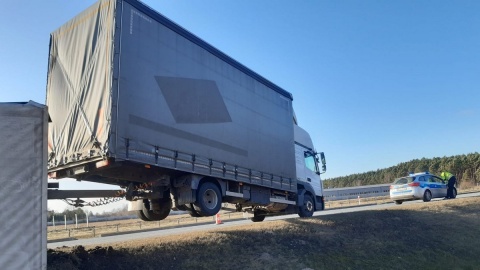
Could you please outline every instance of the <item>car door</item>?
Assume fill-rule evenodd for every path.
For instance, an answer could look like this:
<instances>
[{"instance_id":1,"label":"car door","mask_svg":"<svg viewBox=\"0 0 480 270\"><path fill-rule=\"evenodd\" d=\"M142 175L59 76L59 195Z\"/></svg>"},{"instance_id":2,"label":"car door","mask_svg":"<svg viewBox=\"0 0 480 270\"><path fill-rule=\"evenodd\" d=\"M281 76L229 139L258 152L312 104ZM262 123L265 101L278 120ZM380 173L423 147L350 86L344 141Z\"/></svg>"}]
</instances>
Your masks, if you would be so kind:
<instances>
[{"instance_id":1,"label":"car door","mask_svg":"<svg viewBox=\"0 0 480 270\"><path fill-rule=\"evenodd\" d=\"M426 186L430 191L432 195L432 198L434 198L438 197L438 191L437 184L431 175L425 175L424 178L425 184Z\"/></svg>"},{"instance_id":2,"label":"car door","mask_svg":"<svg viewBox=\"0 0 480 270\"><path fill-rule=\"evenodd\" d=\"M446 182L444 182L441 178L434 176L431 177L438 183L438 188L437 192L438 196L436 197L446 197L447 193L447 186Z\"/></svg>"}]
</instances>

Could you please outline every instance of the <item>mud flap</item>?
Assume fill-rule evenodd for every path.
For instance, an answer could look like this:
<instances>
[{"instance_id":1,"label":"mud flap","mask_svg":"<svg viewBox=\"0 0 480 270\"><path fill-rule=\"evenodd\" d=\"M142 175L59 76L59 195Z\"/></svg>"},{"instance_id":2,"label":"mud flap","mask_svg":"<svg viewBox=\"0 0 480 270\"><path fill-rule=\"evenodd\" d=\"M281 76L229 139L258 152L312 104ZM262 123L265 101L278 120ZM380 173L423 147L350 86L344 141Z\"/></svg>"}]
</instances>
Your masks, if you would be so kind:
<instances>
[{"instance_id":1,"label":"mud flap","mask_svg":"<svg viewBox=\"0 0 480 270\"><path fill-rule=\"evenodd\" d=\"M127 210L130 211L141 211L143 208L143 200L137 200L135 201L130 201L128 202L128 206Z\"/></svg>"}]
</instances>

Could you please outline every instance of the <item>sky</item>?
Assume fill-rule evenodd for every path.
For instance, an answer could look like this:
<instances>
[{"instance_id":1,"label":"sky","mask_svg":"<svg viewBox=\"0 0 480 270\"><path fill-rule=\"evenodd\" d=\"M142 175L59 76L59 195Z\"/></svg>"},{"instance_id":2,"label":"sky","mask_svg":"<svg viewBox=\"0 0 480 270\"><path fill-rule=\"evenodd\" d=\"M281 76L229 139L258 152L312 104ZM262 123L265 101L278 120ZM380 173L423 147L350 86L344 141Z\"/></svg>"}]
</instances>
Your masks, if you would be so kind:
<instances>
[{"instance_id":1,"label":"sky","mask_svg":"<svg viewBox=\"0 0 480 270\"><path fill-rule=\"evenodd\" d=\"M299 125L309 132L318 151L326 152L327 172L322 175L323 179L386 168L414 159L459 155L480 151L480 15L480 1L459 0L455 1L371 0L348 0L302 1L268 0L263 1L183 0L160 1L144 0L146 4L241 63L293 94L293 104ZM0 10L0 102L33 101L44 104L45 99L49 42L49 34L96 1L70 1L50 0L46 1L6 1ZM61 181L60 188L77 188L75 181ZM49 202L49 208L60 209L66 205L62 202Z\"/></svg>"}]
</instances>

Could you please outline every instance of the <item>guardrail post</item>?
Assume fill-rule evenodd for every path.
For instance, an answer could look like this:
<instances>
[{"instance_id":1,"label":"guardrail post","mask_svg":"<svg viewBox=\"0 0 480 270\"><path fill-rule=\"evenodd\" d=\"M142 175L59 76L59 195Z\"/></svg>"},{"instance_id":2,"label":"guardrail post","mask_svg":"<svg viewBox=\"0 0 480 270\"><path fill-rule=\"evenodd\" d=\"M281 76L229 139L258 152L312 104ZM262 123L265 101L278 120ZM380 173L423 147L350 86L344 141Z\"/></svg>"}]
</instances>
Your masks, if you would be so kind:
<instances>
[{"instance_id":1,"label":"guardrail post","mask_svg":"<svg viewBox=\"0 0 480 270\"><path fill-rule=\"evenodd\" d=\"M71 236L71 229L69 229L68 232L68 238L72 237Z\"/></svg>"},{"instance_id":2,"label":"guardrail post","mask_svg":"<svg viewBox=\"0 0 480 270\"><path fill-rule=\"evenodd\" d=\"M65 230L67 230L67 222L66 215L64 215L64 219L65 223L64 221L65 226Z\"/></svg>"},{"instance_id":3,"label":"guardrail post","mask_svg":"<svg viewBox=\"0 0 480 270\"><path fill-rule=\"evenodd\" d=\"M93 227L93 237L97 236L96 235L96 229L97 228Z\"/></svg>"},{"instance_id":4,"label":"guardrail post","mask_svg":"<svg viewBox=\"0 0 480 270\"><path fill-rule=\"evenodd\" d=\"M359 206L361 202L360 201L360 196L358 196L358 204Z\"/></svg>"}]
</instances>

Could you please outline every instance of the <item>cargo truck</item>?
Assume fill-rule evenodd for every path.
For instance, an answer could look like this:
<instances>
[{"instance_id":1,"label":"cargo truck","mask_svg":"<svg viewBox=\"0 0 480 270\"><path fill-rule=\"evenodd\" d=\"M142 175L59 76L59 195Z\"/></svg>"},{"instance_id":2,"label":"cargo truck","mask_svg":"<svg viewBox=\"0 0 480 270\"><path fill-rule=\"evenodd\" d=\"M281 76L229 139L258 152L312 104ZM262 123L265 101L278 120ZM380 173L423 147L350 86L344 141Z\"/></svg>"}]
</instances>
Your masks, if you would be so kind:
<instances>
[{"instance_id":1,"label":"cargo truck","mask_svg":"<svg viewBox=\"0 0 480 270\"><path fill-rule=\"evenodd\" d=\"M124 196L129 202L129 210L135 211L142 220L152 221L166 219L171 209L187 211L193 216L212 216L219 212L223 203L234 204L236 210L252 213L252 221L263 221L266 215L297 213L302 217L311 217L314 211L324 209L323 191L320 177L319 160L325 172L325 159L323 153L316 152L309 134L299 127L293 110L291 94L238 62L139 1L131 0L101 0L53 32L50 39L46 104L52 121L49 125L48 142L48 168L50 178L57 179L69 178L119 186L125 191L117 196ZM84 196L79 192L75 197Z\"/></svg>"}]
</instances>

